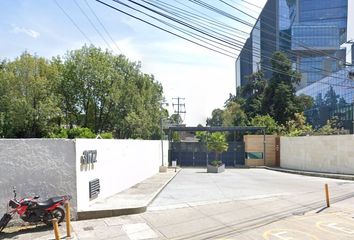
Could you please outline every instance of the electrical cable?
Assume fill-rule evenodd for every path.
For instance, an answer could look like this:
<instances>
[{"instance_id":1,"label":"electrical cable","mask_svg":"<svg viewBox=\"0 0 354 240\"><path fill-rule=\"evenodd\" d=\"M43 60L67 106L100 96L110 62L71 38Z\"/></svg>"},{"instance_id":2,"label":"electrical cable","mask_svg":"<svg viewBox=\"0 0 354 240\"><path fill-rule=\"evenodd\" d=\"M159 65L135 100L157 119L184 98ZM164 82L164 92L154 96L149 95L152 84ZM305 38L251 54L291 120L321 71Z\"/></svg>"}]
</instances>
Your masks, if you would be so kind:
<instances>
[{"instance_id":1,"label":"electrical cable","mask_svg":"<svg viewBox=\"0 0 354 240\"><path fill-rule=\"evenodd\" d=\"M124 14L138 20L156 28L175 36L190 42L202 47L210 50L221 54L229 57L235 59L235 57L219 51L203 45L196 42L180 35L163 28L147 21L141 18L137 17L122 10L115 7L100 0L94 0L108 7Z\"/></svg>"},{"instance_id":2,"label":"electrical cable","mask_svg":"<svg viewBox=\"0 0 354 240\"><path fill-rule=\"evenodd\" d=\"M77 2L77 0L73 0L73 1L77 7L78 7L81 12L89 22L92 27L93 27L96 32L103 40L107 46L107 48L112 50L114 53L114 51L110 45L107 41L106 39L97 28L86 13Z\"/></svg>"},{"instance_id":3,"label":"electrical cable","mask_svg":"<svg viewBox=\"0 0 354 240\"><path fill-rule=\"evenodd\" d=\"M98 21L102 28L105 32L108 37L109 37L113 44L122 55L122 52L118 45L117 44L114 40L113 38L104 25L98 16L95 12L90 5L87 0L84 0L86 4L90 10L91 12L95 17L97 21Z\"/></svg>"},{"instance_id":4,"label":"electrical cable","mask_svg":"<svg viewBox=\"0 0 354 240\"><path fill-rule=\"evenodd\" d=\"M132 2L137 5L149 10L160 15L169 19L171 19L170 17L165 14L163 14L160 12L152 9L141 4L137 3L134 1L130 0L130 2ZM183 25L188 27L191 25L187 24L186 24L182 21L178 21L177 19L177 22ZM116 1L114 0L114 1L124 5L124 6L128 6L129 8L133 8L132 7L128 5L123 3L120 1ZM214 37L209 34L206 35L209 37ZM204 32L197 29L197 31L204 33ZM218 40L223 41L222 39L218 38ZM172 21L176 20L174 19L176 18L172 18ZM265 57L270 59L272 58L270 57ZM195 30L195 28L193 27L191 28ZM326 72L333 73L329 71L328 71ZM328 75L324 75L322 76L326 76ZM139 11L141 12L140 9ZM151 17L150 14L149 16ZM239 44L238 47L240 46ZM322 70L325 71L327 70ZM248 50L247 48L246 50Z\"/></svg>"},{"instance_id":5,"label":"electrical cable","mask_svg":"<svg viewBox=\"0 0 354 240\"><path fill-rule=\"evenodd\" d=\"M54 0L54 1L56 4L66 16L71 22L79 31L86 39L86 40L92 44L93 44L92 42L87 36L80 28L70 16L65 10L65 9L61 7L59 3L58 4L57 0Z\"/></svg>"}]
</instances>

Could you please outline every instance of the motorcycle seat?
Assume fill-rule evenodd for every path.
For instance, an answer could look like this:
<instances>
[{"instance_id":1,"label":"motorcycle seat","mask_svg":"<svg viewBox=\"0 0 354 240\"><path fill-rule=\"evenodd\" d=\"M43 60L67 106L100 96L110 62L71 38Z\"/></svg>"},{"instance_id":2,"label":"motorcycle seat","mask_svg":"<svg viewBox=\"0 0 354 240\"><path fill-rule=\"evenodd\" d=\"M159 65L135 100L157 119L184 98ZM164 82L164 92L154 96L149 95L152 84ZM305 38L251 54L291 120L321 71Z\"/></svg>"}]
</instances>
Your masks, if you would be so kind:
<instances>
[{"instance_id":1,"label":"motorcycle seat","mask_svg":"<svg viewBox=\"0 0 354 240\"><path fill-rule=\"evenodd\" d=\"M48 208L57 203L63 200L63 197L52 197L45 201L37 202L37 206L40 208Z\"/></svg>"}]
</instances>

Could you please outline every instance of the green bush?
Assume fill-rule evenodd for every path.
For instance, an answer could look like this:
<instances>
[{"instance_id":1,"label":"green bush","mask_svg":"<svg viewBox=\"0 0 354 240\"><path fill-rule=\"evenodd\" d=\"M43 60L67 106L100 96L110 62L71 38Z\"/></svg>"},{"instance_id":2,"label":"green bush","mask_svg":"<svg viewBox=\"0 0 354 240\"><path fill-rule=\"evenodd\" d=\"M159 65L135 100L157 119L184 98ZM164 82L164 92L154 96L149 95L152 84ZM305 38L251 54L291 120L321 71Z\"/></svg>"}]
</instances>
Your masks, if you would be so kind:
<instances>
[{"instance_id":1,"label":"green bush","mask_svg":"<svg viewBox=\"0 0 354 240\"><path fill-rule=\"evenodd\" d=\"M83 128L79 127L77 128L73 128L68 130L68 138L72 139L77 138L96 138L96 134L95 134L88 128Z\"/></svg>"},{"instance_id":2,"label":"green bush","mask_svg":"<svg viewBox=\"0 0 354 240\"><path fill-rule=\"evenodd\" d=\"M222 161L216 160L214 160L209 163L213 166L221 166L222 165Z\"/></svg>"},{"instance_id":3,"label":"green bush","mask_svg":"<svg viewBox=\"0 0 354 240\"><path fill-rule=\"evenodd\" d=\"M61 129L56 129L51 133L49 133L47 137L52 138L68 138L68 130L64 128L59 128Z\"/></svg>"},{"instance_id":4,"label":"green bush","mask_svg":"<svg viewBox=\"0 0 354 240\"><path fill-rule=\"evenodd\" d=\"M101 133L100 135L102 139L113 139L113 133L111 132L107 132L105 133Z\"/></svg>"}]
</instances>

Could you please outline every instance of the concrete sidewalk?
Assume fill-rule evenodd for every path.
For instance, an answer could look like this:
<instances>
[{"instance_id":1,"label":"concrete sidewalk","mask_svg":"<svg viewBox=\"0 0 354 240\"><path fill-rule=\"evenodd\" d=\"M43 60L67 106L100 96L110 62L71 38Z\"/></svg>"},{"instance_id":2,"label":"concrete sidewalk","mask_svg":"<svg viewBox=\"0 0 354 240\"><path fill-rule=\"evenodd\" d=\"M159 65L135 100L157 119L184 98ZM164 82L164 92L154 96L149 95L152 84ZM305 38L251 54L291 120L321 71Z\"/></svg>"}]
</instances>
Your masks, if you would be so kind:
<instances>
[{"instance_id":1,"label":"concrete sidewalk","mask_svg":"<svg viewBox=\"0 0 354 240\"><path fill-rule=\"evenodd\" d=\"M354 175L343 174L329 173L320 172L304 171L300 170L288 169L277 167L259 167L257 168L261 168L274 171L283 172L287 173L296 174L300 175L317 177L328 178L344 180L347 180L354 181Z\"/></svg>"},{"instance_id":2,"label":"concrete sidewalk","mask_svg":"<svg viewBox=\"0 0 354 240\"><path fill-rule=\"evenodd\" d=\"M174 169L168 169L167 173L159 173L145 180L126 190L116 194L101 201L96 202L92 205L85 211L78 212L78 219L81 220L93 219L125 215L141 213L146 211L147 207L153 200L161 191L176 175L180 169L176 173Z\"/></svg>"}]
</instances>

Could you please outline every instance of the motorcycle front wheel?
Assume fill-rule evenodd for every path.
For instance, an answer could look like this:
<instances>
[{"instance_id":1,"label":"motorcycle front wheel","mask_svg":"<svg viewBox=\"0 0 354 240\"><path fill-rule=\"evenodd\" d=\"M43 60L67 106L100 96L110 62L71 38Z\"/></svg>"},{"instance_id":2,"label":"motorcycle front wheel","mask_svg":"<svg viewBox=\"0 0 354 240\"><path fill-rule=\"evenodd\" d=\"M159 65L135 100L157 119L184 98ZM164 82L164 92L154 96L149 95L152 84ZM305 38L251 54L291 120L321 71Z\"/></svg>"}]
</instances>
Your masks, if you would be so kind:
<instances>
[{"instance_id":1,"label":"motorcycle front wheel","mask_svg":"<svg viewBox=\"0 0 354 240\"><path fill-rule=\"evenodd\" d=\"M12 218L12 216L11 215L6 213L7 214L4 214L0 221L0 234L2 231L7 225Z\"/></svg>"},{"instance_id":2,"label":"motorcycle front wheel","mask_svg":"<svg viewBox=\"0 0 354 240\"><path fill-rule=\"evenodd\" d=\"M48 217L43 220L46 225L51 226L52 226L52 219L56 218L58 220L58 224L62 222L63 222L63 221L65 217L65 212L62 208L58 207L59 208L55 208L52 212L48 214Z\"/></svg>"}]
</instances>

